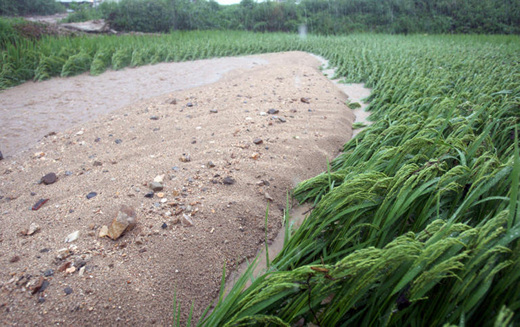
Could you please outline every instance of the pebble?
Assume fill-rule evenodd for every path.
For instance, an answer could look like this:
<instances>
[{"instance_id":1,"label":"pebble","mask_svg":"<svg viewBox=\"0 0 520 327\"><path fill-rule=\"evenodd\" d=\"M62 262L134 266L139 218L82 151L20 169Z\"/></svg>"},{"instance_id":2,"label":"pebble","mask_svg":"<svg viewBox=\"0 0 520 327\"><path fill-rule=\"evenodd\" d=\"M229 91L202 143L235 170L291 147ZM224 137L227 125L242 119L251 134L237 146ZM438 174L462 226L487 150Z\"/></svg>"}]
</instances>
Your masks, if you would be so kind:
<instances>
[{"instance_id":1,"label":"pebble","mask_svg":"<svg viewBox=\"0 0 520 327\"><path fill-rule=\"evenodd\" d=\"M310 102L310 98L306 97L302 97L301 100L302 104L303 103L309 104Z\"/></svg>"},{"instance_id":2,"label":"pebble","mask_svg":"<svg viewBox=\"0 0 520 327\"><path fill-rule=\"evenodd\" d=\"M48 185L52 184L56 182L57 178L56 174L51 172L47 174L41 178L41 182L46 185Z\"/></svg>"},{"instance_id":3,"label":"pebble","mask_svg":"<svg viewBox=\"0 0 520 327\"><path fill-rule=\"evenodd\" d=\"M86 197L88 199L90 199L98 195L97 194L96 192L91 192L87 194Z\"/></svg>"},{"instance_id":4,"label":"pebble","mask_svg":"<svg viewBox=\"0 0 520 327\"><path fill-rule=\"evenodd\" d=\"M97 167L102 166L102 162L98 161L94 161L93 164L94 167Z\"/></svg>"},{"instance_id":5,"label":"pebble","mask_svg":"<svg viewBox=\"0 0 520 327\"><path fill-rule=\"evenodd\" d=\"M161 226L162 229L165 229L169 226L165 223L163 223Z\"/></svg>"},{"instance_id":6,"label":"pebble","mask_svg":"<svg viewBox=\"0 0 520 327\"><path fill-rule=\"evenodd\" d=\"M122 140L120 139L116 139L115 142L117 144L121 144L122 142Z\"/></svg>"},{"instance_id":7,"label":"pebble","mask_svg":"<svg viewBox=\"0 0 520 327\"><path fill-rule=\"evenodd\" d=\"M54 274L54 270L52 269L48 269L44 271L43 276L48 277L53 276Z\"/></svg>"},{"instance_id":8,"label":"pebble","mask_svg":"<svg viewBox=\"0 0 520 327\"><path fill-rule=\"evenodd\" d=\"M267 113L265 112L260 112L260 116L267 116Z\"/></svg>"},{"instance_id":9,"label":"pebble","mask_svg":"<svg viewBox=\"0 0 520 327\"><path fill-rule=\"evenodd\" d=\"M187 215L183 213L183 215L181 221L183 226L188 227L193 226L193 222L191 218Z\"/></svg>"},{"instance_id":10,"label":"pebble","mask_svg":"<svg viewBox=\"0 0 520 327\"><path fill-rule=\"evenodd\" d=\"M0 160L3 160L4 158L2 153L0 150Z\"/></svg>"},{"instance_id":11,"label":"pebble","mask_svg":"<svg viewBox=\"0 0 520 327\"><path fill-rule=\"evenodd\" d=\"M159 120L159 117L157 116L152 116L151 115L150 120Z\"/></svg>"},{"instance_id":12,"label":"pebble","mask_svg":"<svg viewBox=\"0 0 520 327\"><path fill-rule=\"evenodd\" d=\"M108 229L107 236L114 240L118 238L125 232L132 229L136 224L136 215L135 210L131 207L123 204L118 212L116 219L115 217Z\"/></svg>"},{"instance_id":13,"label":"pebble","mask_svg":"<svg viewBox=\"0 0 520 327\"><path fill-rule=\"evenodd\" d=\"M65 242L68 243L72 242L78 239L79 235L79 231L76 231L70 234L66 237Z\"/></svg>"},{"instance_id":14,"label":"pebble","mask_svg":"<svg viewBox=\"0 0 520 327\"><path fill-rule=\"evenodd\" d=\"M210 113L218 113L218 110L216 109L212 109L211 108Z\"/></svg>"},{"instance_id":15,"label":"pebble","mask_svg":"<svg viewBox=\"0 0 520 327\"><path fill-rule=\"evenodd\" d=\"M273 115L279 113L279 110L275 109L269 109L268 111L268 115L269 114Z\"/></svg>"},{"instance_id":16,"label":"pebble","mask_svg":"<svg viewBox=\"0 0 520 327\"><path fill-rule=\"evenodd\" d=\"M40 226L39 225L35 223L31 223L31 225L30 225L26 235L32 235L37 232L40 228Z\"/></svg>"},{"instance_id":17,"label":"pebble","mask_svg":"<svg viewBox=\"0 0 520 327\"><path fill-rule=\"evenodd\" d=\"M190 162L191 160L191 156L188 154L184 154L179 158L181 162Z\"/></svg>"},{"instance_id":18,"label":"pebble","mask_svg":"<svg viewBox=\"0 0 520 327\"><path fill-rule=\"evenodd\" d=\"M159 175L154 178L154 182L162 183L164 180L165 175L163 174L164 175Z\"/></svg>"},{"instance_id":19,"label":"pebble","mask_svg":"<svg viewBox=\"0 0 520 327\"><path fill-rule=\"evenodd\" d=\"M35 211L41 208L49 199L41 199L32 206L32 210Z\"/></svg>"},{"instance_id":20,"label":"pebble","mask_svg":"<svg viewBox=\"0 0 520 327\"><path fill-rule=\"evenodd\" d=\"M144 197L149 198L153 198L154 194L154 192L149 192L145 194Z\"/></svg>"},{"instance_id":21,"label":"pebble","mask_svg":"<svg viewBox=\"0 0 520 327\"><path fill-rule=\"evenodd\" d=\"M253 141L253 143L259 145L257 144L262 144L263 142L264 141L260 138L255 138Z\"/></svg>"},{"instance_id":22,"label":"pebble","mask_svg":"<svg viewBox=\"0 0 520 327\"><path fill-rule=\"evenodd\" d=\"M228 176L229 177L225 177L223 180L223 183L226 185L231 185L235 183L236 181L232 178Z\"/></svg>"},{"instance_id":23,"label":"pebble","mask_svg":"<svg viewBox=\"0 0 520 327\"><path fill-rule=\"evenodd\" d=\"M188 107L193 107L193 103L189 102L185 105Z\"/></svg>"},{"instance_id":24,"label":"pebble","mask_svg":"<svg viewBox=\"0 0 520 327\"><path fill-rule=\"evenodd\" d=\"M153 182L149 184L150 189L151 189L155 192L162 191L164 187L163 187L162 183L158 182L154 182L156 181Z\"/></svg>"},{"instance_id":25,"label":"pebble","mask_svg":"<svg viewBox=\"0 0 520 327\"><path fill-rule=\"evenodd\" d=\"M19 261L20 261L20 257L16 255L12 257L11 257L9 261L11 263L15 263Z\"/></svg>"},{"instance_id":26,"label":"pebble","mask_svg":"<svg viewBox=\"0 0 520 327\"><path fill-rule=\"evenodd\" d=\"M278 120L283 123L285 123L287 120L286 119L282 117L278 117Z\"/></svg>"},{"instance_id":27,"label":"pebble","mask_svg":"<svg viewBox=\"0 0 520 327\"><path fill-rule=\"evenodd\" d=\"M108 235L108 227L105 225L103 225L100 230L98 236L100 238L102 238Z\"/></svg>"},{"instance_id":28,"label":"pebble","mask_svg":"<svg viewBox=\"0 0 520 327\"><path fill-rule=\"evenodd\" d=\"M210 168L214 168L216 165L211 161L210 160L207 164L208 167Z\"/></svg>"},{"instance_id":29,"label":"pebble","mask_svg":"<svg viewBox=\"0 0 520 327\"><path fill-rule=\"evenodd\" d=\"M73 172L69 171L65 171L65 175L68 176L72 176L73 174Z\"/></svg>"},{"instance_id":30,"label":"pebble","mask_svg":"<svg viewBox=\"0 0 520 327\"><path fill-rule=\"evenodd\" d=\"M73 293L73 289L71 287L67 287L64 289L64 293L67 295L69 295Z\"/></svg>"}]
</instances>

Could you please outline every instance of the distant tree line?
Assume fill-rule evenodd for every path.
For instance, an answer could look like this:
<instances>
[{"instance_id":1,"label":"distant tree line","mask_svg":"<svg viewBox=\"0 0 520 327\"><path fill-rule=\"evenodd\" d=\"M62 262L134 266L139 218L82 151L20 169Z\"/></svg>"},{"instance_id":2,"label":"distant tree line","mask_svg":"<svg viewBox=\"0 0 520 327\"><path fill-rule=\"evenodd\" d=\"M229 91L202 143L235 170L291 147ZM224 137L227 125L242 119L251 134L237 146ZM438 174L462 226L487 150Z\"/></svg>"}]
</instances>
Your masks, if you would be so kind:
<instances>
[{"instance_id":1,"label":"distant tree line","mask_svg":"<svg viewBox=\"0 0 520 327\"><path fill-rule=\"evenodd\" d=\"M64 11L65 9L62 5L54 0L0 0L0 16L13 16L36 15L47 15L56 13Z\"/></svg>"},{"instance_id":2,"label":"distant tree line","mask_svg":"<svg viewBox=\"0 0 520 327\"><path fill-rule=\"evenodd\" d=\"M114 2L104 2L98 8L80 7L68 20L83 20L97 18L106 18L113 28L120 31L165 32L172 30L219 29L247 30L264 32L273 31L296 32L301 25L305 25L310 33L321 34L342 34L356 32L407 33L476 33L499 34L520 34L520 0L302 0L298 2L294 0L287 0L282 2L243 0L238 4L225 6L211 0L123 0L118 3ZM37 7L42 12L56 10L54 0L0 0L0 15L33 13Z\"/></svg>"}]
</instances>

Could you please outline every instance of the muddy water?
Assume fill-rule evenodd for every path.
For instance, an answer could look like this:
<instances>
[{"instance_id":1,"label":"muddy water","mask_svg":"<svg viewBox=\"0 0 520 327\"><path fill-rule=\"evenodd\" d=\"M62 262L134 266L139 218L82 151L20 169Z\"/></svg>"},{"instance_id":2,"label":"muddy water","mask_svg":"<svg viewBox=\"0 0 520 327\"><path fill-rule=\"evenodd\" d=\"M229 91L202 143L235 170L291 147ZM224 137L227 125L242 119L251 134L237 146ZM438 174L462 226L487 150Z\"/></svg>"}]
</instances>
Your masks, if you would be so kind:
<instances>
[{"instance_id":1,"label":"muddy water","mask_svg":"<svg viewBox=\"0 0 520 327\"><path fill-rule=\"evenodd\" d=\"M253 57L233 57L177 63L166 63L135 68L129 68L119 71L109 71L99 76L91 76L87 74L66 78L56 78L41 82L29 82L0 92L0 150L4 156L11 156L29 148L46 135L52 132L60 132L135 102L177 91L213 83L226 73L236 69L248 69L260 64L267 64L265 60Z\"/></svg>"}]
</instances>

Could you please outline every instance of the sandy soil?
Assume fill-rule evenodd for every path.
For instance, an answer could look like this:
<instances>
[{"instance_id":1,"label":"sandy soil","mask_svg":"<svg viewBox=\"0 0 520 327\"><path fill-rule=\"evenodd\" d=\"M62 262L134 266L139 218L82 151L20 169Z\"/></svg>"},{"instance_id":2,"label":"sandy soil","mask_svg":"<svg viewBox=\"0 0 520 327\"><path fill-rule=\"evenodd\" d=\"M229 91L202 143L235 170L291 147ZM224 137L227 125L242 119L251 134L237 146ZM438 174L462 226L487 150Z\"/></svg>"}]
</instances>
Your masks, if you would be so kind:
<instances>
[{"instance_id":1,"label":"sandy soil","mask_svg":"<svg viewBox=\"0 0 520 327\"><path fill-rule=\"evenodd\" d=\"M186 317L192 302L196 318L217 295L223 265L232 270L247 258L252 258L264 242L264 214L270 200L268 234L272 240L280 229L287 192L299 182L326 170L326 158L333 158L352 134L351 127L354 116L345 104L347 97L317 69L320 63L315 57L301 52L293 52L239 58L218 59L205 66L203 62L185 63L193 73L179 78L174 69L163 76L169 88L158 90L154 82L165 66L155 66L109 73L88 81L89 76L19 86L25 90L12 100L22 104L34 89L45 85L38 99L48 111L40 113L43 120L55 114L52 93L64 85L76 85L74 91L58 92L64 98L77 91L79 99L72 102L79 106L89 100L93 85L104 85L99 80L113 73L128 81L136 79L134 73L138 73L146 86L118 87L110 78L105 86L112 91L99 103L100 111L85 118L70 117L72 123L66 123L57 130L41 128L38 135L52 133L26 151L18 152L10 146L7 158L0 162L0 325L145 325L171 325L174 293L183 304L182 315ZM109 225L122 204L131 206L137 212L137 226L115 241L98 236L102 225ZM192 76L236 60L238 64L217 81L208 85L189 88ZM164 190L150 198L145 197L154 178L164 175ZM39 182L41 177L50 172L56 173L58 180L49 186ZM66 236L79 230L79 239L65 244ZM32 235L23 235L32 223L40 229ZM39 210L30 210L38 200L49 198ZM192 227L180 221L185 214L192 218ZM128 102L116 100L120 92ZM2 93L2 98L10 92L19 92L17 88ZM106 114L99 112L124 106ZM275 114L267 114L270 109L280 110ZM98 194L87 200L90 192ZM135 93L145 88L141 95Z\"/></svg>"}]
</instances>

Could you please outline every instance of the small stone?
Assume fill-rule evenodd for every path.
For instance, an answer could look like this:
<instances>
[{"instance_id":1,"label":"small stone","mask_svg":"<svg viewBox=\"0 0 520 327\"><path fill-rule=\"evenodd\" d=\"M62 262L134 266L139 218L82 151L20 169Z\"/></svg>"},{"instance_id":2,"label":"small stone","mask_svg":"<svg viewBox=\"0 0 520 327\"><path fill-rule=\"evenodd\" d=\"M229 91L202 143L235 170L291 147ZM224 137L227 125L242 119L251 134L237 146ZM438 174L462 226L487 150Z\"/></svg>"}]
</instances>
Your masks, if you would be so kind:
<instances>
[{"instance_id":1,"label":"small stone","mask_svg":"<svg viewBox=\"0 0 520 327\"><path fill-rule=\"evenodd\" d=\"M310 98L306 97L303 97L300 99L302 103L304 103L309 104L310 102Z\"/></svg>"},{"instance_id":2,"label":"small stone","mask_svg":"<svg viewBox=\"0 0 520 327\"><path fill-rule=\"evenodd\" d=\"M159 117L157 116L152 116L151 115L150 120L159 120Z\"/></svg>"},{"instance_id":3,"label":"small stone","mask_svg":"<svg viewBox=\"0 0 520 327\"><path fill-rule=\"evenodd\" d=\"M228 176L229 177L225 177L223 180L223 183L226 185L233 185L236 181L232 178Z\"/></svg>"},{"instance_id":4,"label":"small stone","mask_svg":"<svg viewBox=\"0 0 520 327\"><path fill-rule=\"evenodd\" d=\"M185 105L188 107L193 107L193 103L189 102Z\"/></svg>"},{"instance_id":5,"label":"small stone","mask_svg":"<svg viewBox=\"0 0 520 327\"><path fill-rule=\"evenodd\" d=\"M80 268L79 271L78 275L81 277L82 277L86 268L84 266Z\"/></svg>"},{"instance_id":6,"label":"small stone","mask_svg":"<svg viewBox=\"0 0 520 327\"><path fill-rule=\"evenodd\" d=\"M48 269L44 271L43 276L48 277L50 277L54 275L54 270L52 269Z\"/></svg>"},{"instance_id":7,"label":"small stone","mask_svg":"<svg viewBox=\"0 0 520 327\"><path fill-rule=\"evenodd\" d=\"M252 154L251 157L253 160L257 160L259 158L260 154L256 152Z\"/></svg>"},{"instance_id":8,"label":"small stone","mask_svg":"<svg viewBox=\"0 0 520 327\"><path fill-rule=\"evenodd\" d=\"M282 117L278 117L278 120L283 123L285 123L287 120L286 119Z\"/></svg>"},{"instance_id":9,"label":"small stone","mask_svg":"<svg viewBox=\"0 0 520 327\"><path fill-rule=\"evenodd\" d=\"M191 160L191 156L188 154L184 154L178 159L182 162L190 162Z\"/></svg>"},{"instance_id":10,"label":"small stone","mask_svg":"<svg viewBox=\"0 0 520 327\"><path fill-rule=\"evenodd\" d=\"M122 142L122 140L120 139L116 139L115 142L117 144L121 144Z\"/></svg>"},{"instance_id":11,"label":"small stone","mask_svg":"<svg viewBox=\"0 0 520 327\"><path fill-rule=\"evenodd\" d=\"M170 102L170 104L175 105L177 104L177 100L176 99L172 99Z\"/></svg>"},{"instance_id":12,"label":"small stone","mask_svg":"<svg viewBox=\"0 0 520 327\"><path fill-rule=\"evenodd\" d=\"M41 293L42 292L49 286L49 282L42 276L41 275L38 281L34 286L31 292L33 294L35 294L39 292Z\"/></svg>"},{"instance_id":13,"label":"small stone","mask_svg":"<svg viewBox=\"0 0 520 327\"><path fill-rule=\"evenodd\" d=\"M76 231L70 234L66 237L65 242L68 243L72 242L78 239L79 235L79 231Z\"/></svg>"},{"instance_id":14,"label":"small stone","mask_svg":"<svg viewBox=\"0 0 520 327\"><path fill-rule=\"evenodd\" d=\"M163 223L161 226L162 229L165 229L169 226L165 223Z\"/></svg>"},{"instance_id":15,"label":"small stone","mask_svg":"<svg viewBox=\"0 0 520 327\"><path fill-rule=\"evenodd\" d=\"M153 198L154 196L154 192L149 192L145 194L144 197L149 198Z\"/></svg>"},{"instance_id":16,"label":"small stone","mask_svg":"<svg viewBox=\"0 0 520 327\"><path fill-rule=\"evenodd\" d=\"M164 175L159 175L154 178L154 182L161 183L165 180L164 179L165 175L163 174Z\"/></svg>"},{"instance_id":17,"label":"small stone","mask_svg":"<svg viewBox=\"0 0 520 327\"><path fill-rule=\"evenodd\" d=\"M267 116L267 113L265 112L260 112L260 116Z\"/></svg>"},{"instance_id":18,"label":"small stone","mask_svg":"<svg viewBox=\"0 0 520 327\"><path fill-rule=\"evenodd\" d=\"M20 257L16 255L12 257L11 257L9 261L11 263L15 263L19 261L20 261Z\"/></svg>"},{"instance_id":19,"label":"small stone","mask_svg":"<svg viewBox=\"0 0 520 327\"><path fill-rule=\"evenodd\" d=\"M69 261L64 263L58 268L59 273L60 272L64 272L69 268L71 267L72 263Z\"/></svg>"},{"instance_id":20,"label":"small stone","mask_svg":"<svg viewBox=\"0 0 520 327\"><path fill-rule=\"evenodd\" d=\"M255 138L253 141L253 143L259 145L257 144L262 144L263 142L264 141L260 138Z\"/></svg>"},{"instance_id":21,"label":"small stone","mask_svg":"<svg viewBox=\"0 0 520 327\"><path fill-rule=\"evenodd\" d=\"M108 233L107 234L111 239L115 240L121 236L125 232L132 229L136 224L136 214L134 209L126 205L122 205L118 213L116 219L115 217L108 229Z\"/></svg>"},{"instance_id":22,"label":"small stone","mask_svg":"<svg viewBox=\"0 0 520 327\"><path fill-rule=\"evenodd\" d=\"M0 150L0 160L3 160L4 158L2 153Z\"/></svg>"},{"instance_id":23,"label":"small stone","mask_svg":"<svg viewBox=\"0 0 520 327\"><path fill-rule=\"evenodd\" d=\"M163 192L159 192L158 194L157 192L157 196L162 199L163 197L164 199L165 194Z\"/></svg>"},{"instance_id":24,"label":"small stone","mask_svg":"<svg viewBox=\"0 0 520 327\"><path fill-rule=\"evenodd\" d=\"M84 131L82 130L80 131L79 131L75 134L77 135L80 136L78 135L83 135L84 133Z\"/></svg>"},{"instance_id":25,"label":"small stone","mask_svg":"<svg viewBox=\"0 0 520 327\"><path fill-rule=\"evenodd\" d=\"M49 185L55 183L57 179L57 177L55 173L49 173L47 174L41 178L41 182L46 185Z\"/></svg>"},{"instance_id":26,"label":"small stone","mask_svg":"<svg viewBox=\"0 0 520 327\"><path fill-rule=\"evenodd\" d=\"M155 192L162 191L163 189L163 185L159 182L153 182L149 184L150 189L151 189Z\"/></svg>"},{"instance_id":27,"label":"small stone","mask_svg":"<svg viewBox=\"0 0 520 327\"><path fill-rule=\"evenodd\" d=\"M72 266L68 268L64 271L68 274L71 274L75 272L76 271L76 267Z\"/></svg>"},{"instance_id":28,"label":"small stone","mask_svg":"<svg viewBox=\"0 0 520 327\"><path fill-rule=\"evenodd\" d=\"M270 193L265 192L264 195L267 200L271 202L275 200L268 194Z\"/></svg>"},{"instance_id":29,"label":"small stone","mask_svg":"<svg viewBox=\"0 0 520 327\"><path fill-rule=\"evenodd\" d=\"M108 227L105 225L103 225L100 230L98 236L100 238L106 237L108 234Z\"/></svg>"},{"instance_id":30,"label":"small stone","mask_svg":"<svg viewBox=\"0 0 520 327\"><path fill-rule=\"evenodd\" d=\"M68 176L72 176L73 174L73 172L69 171L65 171L65 175Z\"/></svg>"},{"instance_id":31,"label":"small stone","mask_svg":"<svg viewBox=\"0 0 520 327\"><path fill-rule=\"evenodd\" d=\"M211 161L210 160L207 164L208 167L210 168L214 168L216 165Z\"/></svg>"},{"instance_id":32,"label":"small stone","mask_svg":"<svg viewBox=\"0 0 520 327\"><path fill-rule=\"evenodd\" d=\"M40 228L40 226L35 223L31 223L27 232L26 235L32 235L37 232Z\"/></svg>"},{"instance_id":33,"label":"small stone","mask_svg":"<svg viewBox=\"0 0 520 327\"><path fill-rule=\"evenodd\" d=\"M41 208L49 199L41 199L33 205L31 209L34 211L35 211Z\"/></svg>"},{"instance_id":34,"label":"small stone","mask_svg":"<svg viewBox=\"0 0 520 327\"><path fill-rule=\"evenodd\" d=\"M97 194L96 192L91 192L85 196L87 197L85 198L90 199L94 197L98 195Z\"/></svg>"},{"instance_id":35,"label":"small stone","mask_svg":"<svg viewBox=\"0 0 520 327\"><path fill-rule=\"evenodd\" d=\"M102 162L98 161L94 161L93 164L94 167L102 166Z\"/></svg>"},{"instance_id":36,"label":"small stone","mask_svg":"<svg viewBox=\"0 0 520 327\"><path fill-rule=\"evenodd\" d=\"M183 213L182 219L181 220L182 224L184 227L188 227L193 226L193 222L191 218L187 215Z\"/></svg>"},{"instance_id":37,"label":"small stone","mask_svg":"<svg viewBox=\"0 0 520 327\"><path fill-rule=\"evenodd\" d=\"M67 295L69 295L73 293L73 289L71 287L67 287L64 289L64 293Z\"/></svg>"},{"instance_id":38,"label":"small stone","mask_svg":"<svg viewBox=\"0 0 520 327\"><path fill-rule=\"evenodd\" d=\"M275 109L269 109L267 113L273 115L277 114L278 112L279 114L279 110Z\"/></svg>"},{"instance_id":39,"label":"small stone","mask_svg":"<svg viewBox=\"0 0 520 327\"><path fill-rule=\"evenodd\" d=\"M212 109L211 108L210 113L218 113L218 110L216 109Z\"/></svg>"}]
</instances>

